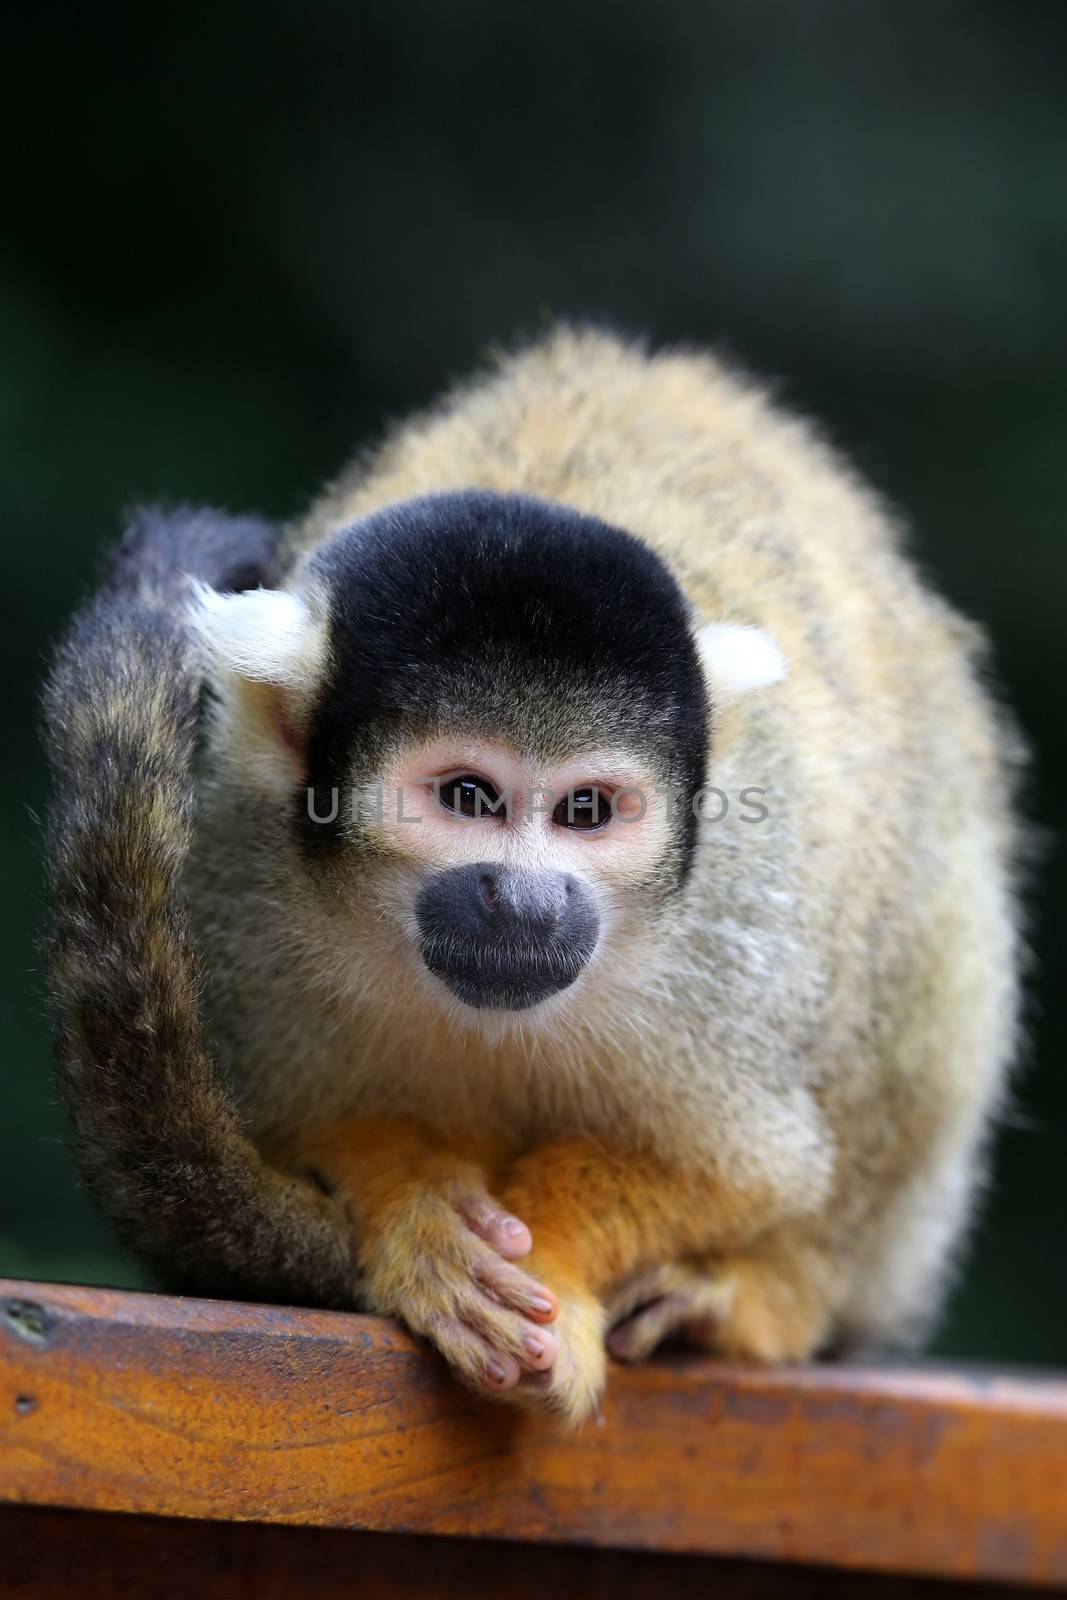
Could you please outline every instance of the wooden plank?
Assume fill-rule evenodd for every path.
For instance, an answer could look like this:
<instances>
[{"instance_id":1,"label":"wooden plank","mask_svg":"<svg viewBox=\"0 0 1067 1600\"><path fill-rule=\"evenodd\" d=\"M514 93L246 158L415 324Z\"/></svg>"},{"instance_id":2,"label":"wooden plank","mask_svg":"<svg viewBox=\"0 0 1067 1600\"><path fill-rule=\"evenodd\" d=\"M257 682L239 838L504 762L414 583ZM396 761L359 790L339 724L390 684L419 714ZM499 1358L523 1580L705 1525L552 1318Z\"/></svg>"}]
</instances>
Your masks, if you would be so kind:
<instances>
[{"instance_id":1,"label":"wooden plank","mask_svg":"<svg viewBox=\"0 0 1067 1600\"><path fill-rule=\"evenodd\" d=\"M257 1525L200 1522L22 1507L0 1508L0 1600L109 1600L128 1593L148 1600L294 1600L457 1600L544 1600L550 1595L598 1600L828 1600L1020 1600L1034 1590L966 1583L948 1588L942 1581L865 1575L825 1569L640 1552Z\"/></svg>"},{"instance_id":2,"label":"wooden plank","mask_svg":"<svg viewBox=\"0 0 1067 1600\"><path fill-rule=\"evenodd\" d=\"M1067 1586L1067 1385L1060 1381L845 1367L759 1372L681 1357L614 1374L601 1423L569 1435L543 1419L476 1402L455 1386L435 1359L396 1326L375 1318L10 1282L0 1285L0 1500L85 1509L706 1553L896 1572Z\"/></svg>"}]
</instances>

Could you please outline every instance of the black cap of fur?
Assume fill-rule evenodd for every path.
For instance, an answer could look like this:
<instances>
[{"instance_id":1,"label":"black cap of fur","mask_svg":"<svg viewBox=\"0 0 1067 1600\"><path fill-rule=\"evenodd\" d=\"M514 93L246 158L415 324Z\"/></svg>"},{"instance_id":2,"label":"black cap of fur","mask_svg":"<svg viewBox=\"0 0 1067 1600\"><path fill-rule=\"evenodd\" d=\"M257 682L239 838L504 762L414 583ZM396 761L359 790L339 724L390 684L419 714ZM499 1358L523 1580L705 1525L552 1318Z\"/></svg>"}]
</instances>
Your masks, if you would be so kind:
<instances>
[{"instance_id":1,"label":"black cap of fur","mask_svg":"<svg viewBox=\"0 0 1067 1600\"><path fill-rule=\"evenodd\" d=\"M316 789L342 788L350 772L372 771L384 736L428 733L454 726L506 740L549 761L588 748L615 744L644 753L661 779L691 796L703 782L708 732L705 690L683 592L658 556L640 540L589 516L529 497L469 491L421 498L385 509L335 536L313 559L314 569L325 579L331 606L329 668L310 731L308 781ZM301 805L307 840L319 846L337 837L334 828L308 821L308 807ZM682 846L687 860L693 845L692 809L684 808L690 825Z\"/></svg>"}]
</instances>

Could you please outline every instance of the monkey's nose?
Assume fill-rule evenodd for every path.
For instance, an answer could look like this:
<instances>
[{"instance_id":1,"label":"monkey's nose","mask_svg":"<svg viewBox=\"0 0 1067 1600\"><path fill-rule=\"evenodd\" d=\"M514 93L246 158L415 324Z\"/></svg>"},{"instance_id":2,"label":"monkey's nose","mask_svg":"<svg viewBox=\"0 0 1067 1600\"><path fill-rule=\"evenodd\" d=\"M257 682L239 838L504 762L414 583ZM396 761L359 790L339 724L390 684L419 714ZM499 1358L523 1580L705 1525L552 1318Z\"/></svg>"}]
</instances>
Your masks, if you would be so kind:
<instances>
[{"instance_id":1,"label":"monkey's nose","mask_svg":"<svg viewBox=\"0 0 1067 1600\"><path fill-rule=\"evenodd\" d=\"M552 872L529 874L512 873L493 866L479 864L477 869L479 893L488 918L500 930L525 931L530 934L547 934L553 932L564 919L569 904L578 890L578 882L572 875Z\"/></svg>"}]
</instances>

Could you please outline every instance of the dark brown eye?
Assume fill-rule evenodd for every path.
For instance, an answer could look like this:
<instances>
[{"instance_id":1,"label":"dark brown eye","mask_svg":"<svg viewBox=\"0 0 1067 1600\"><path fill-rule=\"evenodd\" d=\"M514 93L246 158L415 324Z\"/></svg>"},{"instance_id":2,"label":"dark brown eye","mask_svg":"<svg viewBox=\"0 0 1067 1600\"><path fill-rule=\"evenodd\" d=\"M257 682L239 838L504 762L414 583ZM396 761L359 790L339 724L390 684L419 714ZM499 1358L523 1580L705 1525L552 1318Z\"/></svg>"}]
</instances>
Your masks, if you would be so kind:
<instances>
[{"instance_id":1,"label":"dark brown eye","mask_svg":"<svg viewBox=\"0 0 1067 1600\"><path fill-rule=\"evenodd\" d=\"M570 791L557 805L553 813L553 820L558 826L587 831L603 827L610 821L612 814L611 795L595 785Z\"/></svg>"},{"instance_id":2,"label":"dark brown eye","mask_svg":"<svg viewBox=\"0 0 1067 1600\"><path fill-rule=\"evenodd\" d=\"M499 791L488 781L472 774L464 774L439 782L439 797L442 805L451 811L473 818L491 815L504 815L504 808Z\"/></svg>"}]
</instances>

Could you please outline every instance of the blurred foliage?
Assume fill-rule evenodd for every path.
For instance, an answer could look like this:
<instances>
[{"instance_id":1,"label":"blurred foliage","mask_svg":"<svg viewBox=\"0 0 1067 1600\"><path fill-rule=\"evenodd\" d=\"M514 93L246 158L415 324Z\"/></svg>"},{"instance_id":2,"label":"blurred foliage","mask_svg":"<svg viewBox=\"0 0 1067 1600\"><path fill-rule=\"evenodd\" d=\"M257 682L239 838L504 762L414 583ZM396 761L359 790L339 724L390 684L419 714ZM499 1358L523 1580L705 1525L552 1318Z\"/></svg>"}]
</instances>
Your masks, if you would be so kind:
<instances>
[{"instance_id":1,"label":"blurred foliage","mask_svg":"<svg viewBox=\"0 0 1067 1600\"><path fill-rule=\"evenodd\" d=\"M40 910L38 824L45 782L35 739L36 688L48 644L84 587L125 502L158 495L292 514L356 441L468 368L483 347L556 314L589 316L662 339L716 343L777 380L788 402L818 416L913 523L922 560L949 595L991 628L1006 686L1038 754L1031 805L1040 823L1055 825L1065 787L1060 688L1067 595L1067 304L1067 6L1038 0L692 0L581 0L519 8L489 0L413 0L82 8L45 3L6 10L1 106L6 154L0 259L0 522L7 603L1 640L9 711L0 822L6 913L0 927L0 1058L4 1062L0 1220L0 1271L131 1284L137 1278L77 1195L52 1090L35 939ZM999 1152L987 1215L941 1342L948 1353L1067 1362L1067 1279L1058 1235L1067 1192L1063 971L1067 902L1063 858L1051 847L1034 877L1033 1050Z\"/></svg>"}]
</instances>

